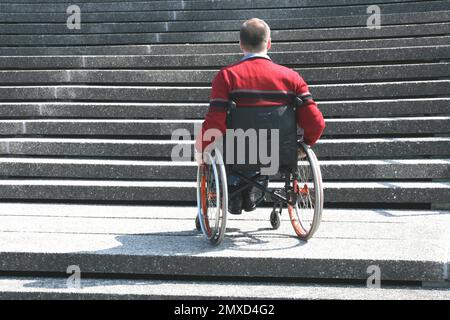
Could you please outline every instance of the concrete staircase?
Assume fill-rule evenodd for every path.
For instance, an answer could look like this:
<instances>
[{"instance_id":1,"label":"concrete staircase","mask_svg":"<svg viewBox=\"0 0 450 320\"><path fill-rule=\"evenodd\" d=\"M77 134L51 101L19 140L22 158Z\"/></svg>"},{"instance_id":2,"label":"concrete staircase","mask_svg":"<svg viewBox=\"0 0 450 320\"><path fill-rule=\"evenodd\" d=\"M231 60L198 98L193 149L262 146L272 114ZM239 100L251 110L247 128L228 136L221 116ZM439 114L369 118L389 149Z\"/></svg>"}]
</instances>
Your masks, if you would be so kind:
<instances>
[{"instance_id":1,"label":"concrete staircase","mask_svg":"<svg viewBox=\"0 0 450 320\"><path fill-rule=\"evenodd\" d=\"M258 278L266 295L250 294L246 297L280 297L274 288L291 286L276 281L307 279L315 285L294 284L301 294L292 297L324 297L316 292L330 292L330 298L339 298L339 292L355 297L450 297L448 291L431 292L402 289L374 294L349 282L340 289L323 281L366 281L368 265L380 265L383 281L408 281L408 285L444 284L448 281L450 201L450 2L401 0L297 0L273 1L259 0L194 1L76 0L81 10L81 30L68 30L66 8L73 3L61 0L1 0L0 5L0 270L0 297L136 298L217 297L210 289L221 289L220 281L230 277L245 291L252 292L251 285L241 282ZM207 110L211 79L219 68L239 59L238 30L243 20L253 17L265 19L272 28L273 46L271 56L275 62L292 67L305 78L328 123L324 137L314 148L321 162L325 188L324 222L316 237L305 245L297 240L287 220L279 231L268 230L269 208L230 220L227 240L220 248L211 248L194 229L196 165L192 161L170 162L171 149L179 142L170 139L174 129L184 128L192 132ZM55 277L64 275L68 265L79 265L84 273L98 282L98 290L67 292ZM367 29L367 6L377 4L381 9L381 29ZM106 285L98 277L149 278ZM189 290L172 292L180 283L200 285L193 296ZM153 277L183 275L175 284ZM165 290L150 290L160 280ZM236 297L231 289L219 297ZM31 274L32 280L14 277ZM203 290L200 282L208 278Z\"/></svg>"}]
</instances>

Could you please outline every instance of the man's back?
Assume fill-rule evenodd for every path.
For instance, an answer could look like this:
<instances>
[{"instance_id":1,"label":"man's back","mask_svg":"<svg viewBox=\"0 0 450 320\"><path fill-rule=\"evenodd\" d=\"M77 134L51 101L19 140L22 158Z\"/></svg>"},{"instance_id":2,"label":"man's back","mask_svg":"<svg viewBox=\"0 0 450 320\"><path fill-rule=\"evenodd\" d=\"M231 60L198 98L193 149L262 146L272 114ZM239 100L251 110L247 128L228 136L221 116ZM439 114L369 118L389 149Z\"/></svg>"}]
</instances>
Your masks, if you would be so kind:
<instances>
[{"instance_id":1,"label":"man's back","mask_svg":"<svg viewBox=\"0 0 450 320\"><path fill-rule=\"evenodd\" d=\"M227 82L227 86L214 88L213 96L217 96L224 95L228 92L230 96L234 96L238 106L267 106L279 105L290 101L282 101L284 100L290 100L296 91L296 87L298 80L298 74L292 70L283 66L273 63L268 56L250 55L239 62L224 68L220 71Z\"/></svg>"},{"instance_id":2,"label":"man's back","mask_svg":"<svg viewBox=\"0 0 450 320\"><path fill-rule=\"evenodd\" d=\"M297 97L304 101L303 105L296 110L297 123L304 131L304 141L311 145L315 143L322 133L325 126L322 114L314 101L306 83L297 72L272 62L267 55L256 54L247 54L241 61L221 69L213 81L210 99L210 107L204 121L201 134L197 137L196 150L201 152L211 141L202 138L207 129L219 129L224 135L226 128L226 110L228 101L233 100L238 107L246 106L273 106L289 104Z\"/></svg>"}]
</instances>

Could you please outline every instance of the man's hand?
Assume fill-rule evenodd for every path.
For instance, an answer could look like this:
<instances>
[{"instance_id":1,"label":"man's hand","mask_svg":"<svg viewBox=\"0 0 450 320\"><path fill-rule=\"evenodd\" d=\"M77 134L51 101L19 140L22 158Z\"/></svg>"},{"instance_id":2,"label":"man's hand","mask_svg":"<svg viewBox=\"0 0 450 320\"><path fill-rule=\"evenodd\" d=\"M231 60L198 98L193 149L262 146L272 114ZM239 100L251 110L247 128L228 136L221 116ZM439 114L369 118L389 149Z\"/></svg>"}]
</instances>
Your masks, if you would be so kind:
<instances>
[{"instance_id":1,"label":"man's hand","mask_svg":"<svg viewBox=\"0 0 450 320\"><path fill-rule=\"evenodd\" d=\"M204 164L203 155L204 154L196 151L195 154L195 159L198 165L199 166L205 165Z\"/></svg>"},{"instance_id":2,"label":"man's hand","mask_svg":"<svg viewBox=\"0 0 450 320\"><path fill-rule=\"evenodd\" d=\"M298 148L298 159L302 159L306 158L307 155L306 154L302 148Z\"/></svg>"},{"instance_id":3,"label":"man's hand","mask_svg":"<svg viewBox=\"0 0 450 320\"><path fill-rule=\"evenodd\" d=\"M301 138L297 140L297 144L298 148L297 147L298 153L298 159L302 159L306 158L307 155L306 154L302 146L301 145L303 142L303 137L301 137Z\"/></svg>"}]
</instances>

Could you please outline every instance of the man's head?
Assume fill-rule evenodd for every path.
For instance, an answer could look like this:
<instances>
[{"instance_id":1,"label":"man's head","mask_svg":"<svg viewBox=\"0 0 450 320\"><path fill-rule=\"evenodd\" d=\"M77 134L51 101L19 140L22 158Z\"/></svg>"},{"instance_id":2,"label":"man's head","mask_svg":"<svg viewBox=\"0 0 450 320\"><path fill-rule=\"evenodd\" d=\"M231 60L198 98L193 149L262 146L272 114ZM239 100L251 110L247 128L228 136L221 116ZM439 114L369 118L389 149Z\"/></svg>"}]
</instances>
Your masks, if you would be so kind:
<instances>
[{"instance_id":1,"label":"man's head","mask_svg":"<svg viewBox=\"0 0 450 320\"><path fill-rule=\"evenodd\" d=\"M240 42L241 48L244 52L257 53L266 53L270 49L271 43L270 33L270 29L266 22L260 19L253 18L244 22L240 30Z\"/></svg>"}]
</instances>

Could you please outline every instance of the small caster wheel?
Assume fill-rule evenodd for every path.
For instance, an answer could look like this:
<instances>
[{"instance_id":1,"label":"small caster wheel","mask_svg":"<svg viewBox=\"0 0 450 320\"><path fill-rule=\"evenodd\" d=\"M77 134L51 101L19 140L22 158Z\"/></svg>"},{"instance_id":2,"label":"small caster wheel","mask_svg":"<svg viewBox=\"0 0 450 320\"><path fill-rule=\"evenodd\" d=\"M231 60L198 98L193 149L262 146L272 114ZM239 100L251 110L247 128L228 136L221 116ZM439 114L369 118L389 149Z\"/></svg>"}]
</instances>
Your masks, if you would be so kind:
<instances>
[{"instance_id":1,"label":"small caster wheel","mask_svg":"<svg viewBox=\"0 0 450 320\"><path fill-rule=\"evenodd\" d=\"M279 214L278 213L276 210L273 210L271 213L270 217L270 221L273 229L276 230L280 227L280 223L281 223Z\"/></svg>"},{"instance_id":2,"label":"small caster wheel","mask_svg":"<svg viewBox=\"0 0 450 320\"><path fill-rule=\"evenodd\" d=\"M197 215L195 219L195 226L197 230L197 231L201 231L201 227L198 215Z\"/></svg>"}]
</instances>

